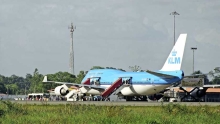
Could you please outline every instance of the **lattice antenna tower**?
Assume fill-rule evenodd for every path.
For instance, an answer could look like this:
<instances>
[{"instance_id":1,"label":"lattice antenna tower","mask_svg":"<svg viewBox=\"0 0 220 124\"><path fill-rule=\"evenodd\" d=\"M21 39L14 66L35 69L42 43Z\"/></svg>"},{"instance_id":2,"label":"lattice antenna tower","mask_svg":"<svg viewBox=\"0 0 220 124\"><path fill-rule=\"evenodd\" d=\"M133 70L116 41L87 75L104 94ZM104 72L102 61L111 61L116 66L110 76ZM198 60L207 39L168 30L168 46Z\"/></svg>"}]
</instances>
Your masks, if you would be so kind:
<instances>
[{"instance_id":1,"label":"lattice antenna tower","mask_svg":"<svg viewBox=\"0 0 220 124\"><path fill-rule=\"evenodd\" d=\"M73 47L74 49L73 44L73 33L76 28L76 25L75 28L72 22L70 27L67 28L70 29L70 38L71 36L70 41L70 53L69 68L69 72L74 75L74 51Z\"/></svg>"}]
</instances>

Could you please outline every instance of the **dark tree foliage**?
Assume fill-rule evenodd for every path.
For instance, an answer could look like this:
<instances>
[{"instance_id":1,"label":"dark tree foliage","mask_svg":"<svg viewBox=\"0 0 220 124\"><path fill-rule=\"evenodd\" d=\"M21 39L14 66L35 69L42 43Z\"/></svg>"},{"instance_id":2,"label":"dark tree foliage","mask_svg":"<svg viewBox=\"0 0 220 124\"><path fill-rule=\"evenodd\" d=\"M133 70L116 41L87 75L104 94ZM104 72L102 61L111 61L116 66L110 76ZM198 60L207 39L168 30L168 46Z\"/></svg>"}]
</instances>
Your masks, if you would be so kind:
<instances>
[{"instance_id":1,"label":"dark tree foliage","mask_svg":"<svg viewBox=\"0 0 220 124\"><path fill-rule=\"evenodd\" d=\"M141 71L141 67L136 65L134 66L129 66L129 70L130 69L134 72Z\"/></svg>"},{"instance_id":2,"label":"dark tree foliage","mask_svg":"<svg viewBox=\"0 0 220 124\"><path fill-rule=\"evenodd\" d=\"M104 69L104 67L98 66L94 66L89 70L100 69Z\"/></svg>"},{"instance_id":3,"label":"dark tree foliage","mask_svg":"<svg viewBox=\"0 0 220 124\"><path fill-rule=\"evenodd\" d=\"M215 69L209 72L209 76L213 79L210 81L210 84L220 84L220 67L216 67Z\"/></svg>"},{"instance_id":4,"label":"dark tree foliage","mask_svg":"<svg viewBox=\"0 0 220 124\"><path fill-rule=\"evenodd\" d=\"M2 75L0 75L0 93L11 94L15 95L32 93L35 92L48 92L48 90L52 89L61 84L49 83L44 83L42 82L44 77L44 75L40 74L37 68L36 68L32 74L27 73L25 77L20 77L15 75L9 76L11 77L6 77ZM47 74L48 78L48 80L55 81L64 82L77 83L81 83L81 82L84 77L86 72L82 71L76 76L71 74L67 72L60 72L62 71L52 74Z\"/></svg>"},{"instance_id":5,"label":"dark tree foliage","mask_svg":"<svg viewBox=\"0 0 220 124\"><path fill-rule=\"evenodd\" d=\"M47 90L53 89L60 84L50 83L44 83L42 82L44 77L44 75L39 73L38 69L36 68L32 74L27 73L25 77L21 77L14 75L12 75L8 77L1 75L0 76L0 93L11 94L18 94L16 95L22 94L26 94L34 92L48 92ZM45 74L48 76L48 80L53 81L65 82L76 83L81 83L82 80L85 76L87 72L88 71L80 71L76 76L71 74L67 72L60 72L62 71L52 74ZM211 78L213 79L209 81L206 74L202 75L198 75L197 77L203 77L205 78L205 82L207 82L213 84L220 84L220 67L216 68L212 71L209 72L209 76L213 77ZM133 70L134 71L140 71L140 67L138 66L133 66L129 68ZM103 67L97 66L93 66L92 69L104 69ZM204 74L200 71L195 71L194 74ZM118 69L123 71L125 71L122 69ZM116 68L108 67L114 69Z\"/></svg>"}]
</instances>

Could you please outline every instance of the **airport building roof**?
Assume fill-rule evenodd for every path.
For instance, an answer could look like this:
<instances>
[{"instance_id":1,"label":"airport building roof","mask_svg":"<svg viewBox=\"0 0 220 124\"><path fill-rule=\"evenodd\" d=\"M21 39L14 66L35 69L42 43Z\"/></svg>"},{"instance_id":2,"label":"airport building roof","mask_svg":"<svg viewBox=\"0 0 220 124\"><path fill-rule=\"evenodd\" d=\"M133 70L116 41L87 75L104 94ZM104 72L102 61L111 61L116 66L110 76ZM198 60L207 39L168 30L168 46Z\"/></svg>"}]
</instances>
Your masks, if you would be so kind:
<instances>
[{"instance_id":1,"label":"airport building roof","mask_svg":"<svg viewBox=\"0 0 220 124\"><path fill-rule=\"evenodd\" d=\"M207 93L220 93L220 88L208 88L206 92ZM184 91L179 89L179 87L173 88L175 90L173 91L180 92L184 92ZM183 88L187 91L190 92L193 88L194 87L192 87Z\"/></svg>"},{"instance_id":2,"label":"airport building roof","mask_svg":"<svg viewBox=\"0 0 220 124\"><path fill-rule=\"evenodd\" d=\"M7 94L1 93L0 92L0 96L5 96Z\"/></svg>"}]
</instances>

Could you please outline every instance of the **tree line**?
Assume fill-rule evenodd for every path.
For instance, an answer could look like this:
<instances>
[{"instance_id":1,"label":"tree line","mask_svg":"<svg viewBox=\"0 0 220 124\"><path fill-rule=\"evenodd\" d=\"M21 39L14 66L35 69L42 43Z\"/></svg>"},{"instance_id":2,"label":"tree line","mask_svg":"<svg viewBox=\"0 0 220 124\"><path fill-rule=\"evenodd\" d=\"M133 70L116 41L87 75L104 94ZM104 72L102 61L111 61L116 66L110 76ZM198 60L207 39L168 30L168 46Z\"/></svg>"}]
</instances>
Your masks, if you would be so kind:
<instances>
[{"instance_id":1,"label":"tree line","mask_svg":"<svg viewBox=\"0 0 220 124\"><path fill-rule=\"evenodd\" d=\"M42 82L44 77L44 75L40 74L37 68L36 68L32 74L27 73L25 77L15 76L17 75L12 75L9 77L5 77L7 76L0 75L0 93L10 94L14 94L18 95L23 94L42 92L46 93L49 90L54 88L61 84L49 83L44 83ZM62 71L52 74L47 74L48 80L53 81L66 82L77 83L81 83L82 79L83 79L87 72L88 71L80 71L79 74L75 75L73 75L67 72L60 72ZM220 84L220 68L215 68L215 69L211 71L207 74L205 74L206 81L206 84ZM130 71L142 71L140 67L135 65L136 66L130 66L128 67L132 70ZM104 67L96 66L94 66L90 69L104 69ZM200 71L196 71L192 74L204 74ZM213 79L209 80L208 80L207 75L208 75ZM111 69L115 69L117 68L109 67L105 67ZM119 68L118 70L120 70L125 71L125 70ZM198 77L202 77L200 76L195 76Z\"/></svg>"},{"instance_id":2,"label":"tree line","mask_svg":"<svg viewBox=\"0 0 220 124\"><path fill-rule=\"evenodd\" d=\"M44 75L39 73L38 69L36 68L32 74L27 73L25 77L15 76L17 75L12 75L9 77L5 77L7 76L0 75L0 93L11 94L15 94L17 95L22 94L35 93L48 92L48 90L52 89L61 84L49 83L44 83L42 82L44 77ZM73 75L67 72L60 72L62 71L52 74L47 74L48 78L48 80L54 81L67 82L81 83L81 82L85 75L85 73L84 71L80 71L78 75Z\"/></svg>"}]
</instances>

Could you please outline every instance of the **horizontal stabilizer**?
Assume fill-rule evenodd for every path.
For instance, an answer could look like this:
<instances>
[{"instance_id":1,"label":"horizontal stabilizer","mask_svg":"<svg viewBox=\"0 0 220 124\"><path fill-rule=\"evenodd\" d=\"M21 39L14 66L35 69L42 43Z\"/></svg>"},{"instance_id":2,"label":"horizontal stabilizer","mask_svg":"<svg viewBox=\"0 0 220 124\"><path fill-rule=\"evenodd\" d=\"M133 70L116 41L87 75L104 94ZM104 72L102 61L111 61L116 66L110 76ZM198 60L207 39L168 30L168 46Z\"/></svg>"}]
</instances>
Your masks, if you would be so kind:
<instances>
[{"instance_id":1,"label":"horizontal stabilizer","mask_svg":"<svg viewBox=\"0 0 220 124\"><path fill-rule=\"evenodd\" d=\"M175 78L176 76L165 74L151 71L147 70L146 72L147 72L153 75L163 78Z\"/></svg>"},{"instance_id":2,"label":"horizontal stabilizer","mask_svg":"<svg viewBox=\"0 0 220 124\"><path fill-rule=\"evenodd\" d=\"M43 83L56 83L53 81L48 81L47 76L44 76Z\"/></svg>"}]
</instances>

